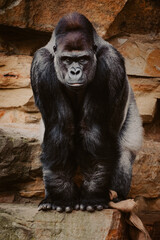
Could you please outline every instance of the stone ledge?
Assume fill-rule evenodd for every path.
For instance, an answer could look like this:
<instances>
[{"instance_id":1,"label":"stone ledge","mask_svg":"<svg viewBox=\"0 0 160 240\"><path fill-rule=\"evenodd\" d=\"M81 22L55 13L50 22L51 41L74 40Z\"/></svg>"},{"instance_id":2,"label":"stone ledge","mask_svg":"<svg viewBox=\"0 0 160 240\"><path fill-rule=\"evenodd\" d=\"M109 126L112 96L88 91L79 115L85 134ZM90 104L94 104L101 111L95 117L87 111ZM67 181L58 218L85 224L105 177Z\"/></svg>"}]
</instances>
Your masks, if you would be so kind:
<instances>
[{"instance_id":1,"label":"stone ledge","mask_svg":"<svg viewBox=\"0 0 160 240\"><path fill-rule=\"evenodd\" d=\"M37 206L28 204L0 204L0 240L8 239L17 240L53 240L51 239L61 240L112 240L110 239L119 240L126 239L125 234L126 225L120 212L116 210L110 209L105 210L98 212L91 213L79 211L77 212L75 211L70 214L62 213L58 213L53 211L47 212L37 212Z\"/></svg>"}]
</instances>

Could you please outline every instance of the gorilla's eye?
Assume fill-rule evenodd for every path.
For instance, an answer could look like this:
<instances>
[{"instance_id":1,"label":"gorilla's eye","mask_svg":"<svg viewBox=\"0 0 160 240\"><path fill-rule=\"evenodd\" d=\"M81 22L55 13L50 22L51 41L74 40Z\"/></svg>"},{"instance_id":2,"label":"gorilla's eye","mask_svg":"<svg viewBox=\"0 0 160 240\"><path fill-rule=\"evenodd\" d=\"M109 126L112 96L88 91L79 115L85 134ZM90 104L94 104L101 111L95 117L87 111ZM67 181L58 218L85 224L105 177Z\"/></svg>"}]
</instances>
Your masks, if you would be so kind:
<instances>
[{"instance_id":1,"label":"gorilla's eye","mask_svg":"<svg viewBox=\"0 0 160 240\"><path fill-rule=\"evenodd\" d=\"M85 64L89 61L89 57L87 56L85 56L79 59L79 63L84 64Z\"/></svg>"},{"instance_id":2,"label":"gorilla's eye","mask_svg":"<svg viewBox=\"0 0 160 240\"><path fill-rule=\"evenodd\" d=\"M72 59L69 57L62 57L61 60L63 63L70 64L72 63Z\"/></svg>"}]
</instances>

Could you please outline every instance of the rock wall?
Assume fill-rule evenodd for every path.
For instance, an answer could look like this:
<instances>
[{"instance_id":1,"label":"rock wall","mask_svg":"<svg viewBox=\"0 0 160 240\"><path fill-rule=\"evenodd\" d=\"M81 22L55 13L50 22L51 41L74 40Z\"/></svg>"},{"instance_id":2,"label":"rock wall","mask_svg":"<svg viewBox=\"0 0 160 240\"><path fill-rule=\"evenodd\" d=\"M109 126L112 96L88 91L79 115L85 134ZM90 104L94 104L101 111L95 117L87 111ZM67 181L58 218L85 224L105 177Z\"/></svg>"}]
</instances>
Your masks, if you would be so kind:
<instances>
[{"instance_id":1,"label":"rock wall","mask_svg":"<svg viewBox=\"0 0 160 240\"><path fill-rule=\"evenodd\" d=\"M41 169L39 160L40 148L38 137L38 133L40 114L38 110L35 106L32 91L30 85L30 67L33 54L37 49L46 44L50 37L51 33L61 16L69 12L76 11L80 12L89 18L100 35L111 43L121 52L125 59L126 66L128 77L135 94L138 107L144 123L144 144L135 162L133 169L133 177L131 190L129 196L135 198L139 204L139 212L160 212L160 19L160 2L157 0L124 0L113 1L109 0L92 1L88 0L82 1L70 1L66 0L62 1L18 0L4 0L0 2L0 130L1 134L0 139L0 150L1 154L0 159L0 202L32 202L36 201L44 195L44 189L41 174ZM152 221L151 230L153 230L154 223ZM154 222L160 222L160 218ZM146 224L150 225L148 219Z\"/></svg>"}]
</instances>

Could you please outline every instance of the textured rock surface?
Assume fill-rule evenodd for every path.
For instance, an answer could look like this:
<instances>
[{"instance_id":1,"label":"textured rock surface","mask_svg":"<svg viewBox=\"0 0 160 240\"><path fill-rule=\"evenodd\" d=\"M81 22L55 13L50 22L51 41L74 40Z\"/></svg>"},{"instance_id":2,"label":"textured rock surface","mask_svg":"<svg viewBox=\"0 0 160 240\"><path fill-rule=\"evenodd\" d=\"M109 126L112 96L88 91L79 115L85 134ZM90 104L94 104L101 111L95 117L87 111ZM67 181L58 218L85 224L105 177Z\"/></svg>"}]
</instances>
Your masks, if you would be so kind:
<instances>
[{"instance_id":1,"label":"textured rock surface","mask_svg":"<svg viewBox=\"0 0 160 240\"><path fill-rule=\"evenodd\" d=\"M20 89L4 90L6 91L0 90L0 108L10 108L19 107L24 105L27 104L27 103L33 95L32 90L29 88L23 88L25 89Z\"/></svg>"},{"instance_id":2,"label":"textured rock surface","mask_svg":"<svg viewBox=\"0 0 160 240\"><path fill-rule=\"evenodd\" d=\"M127 239L125 236L125 224L120 212L110 209L99 212L92 213L82 212L80 211L69 214L57 213L53 211L49 212L37 212L37 207L32 205L0 204L0 240L8 239L17 240L29 240L33 239L38 240L76 240L112 240L110 239L118 240Z\"/></svg>"},{"instance_id":3,"label":"textured rock surface","mask_svg":"<svg viewBox=\"0 0 160 240\"><path fill-rule=\"evenodd\" d=\"M159 0L129 0L126 4L122 11L118 14L115 20L108 31L107 32L107 36L111 36L116 35L123 33L133 33L148 34L148 33L152 35L159 33L160 27L159 23L160 15L160 4Z\"/></svg>"},{"instance_id":4,"label":"textured rock surface","mask_svg":"<svg viewBox=\"0 0 160 240\"><path fill-rule=\"evenodd\" d=\"M0 88L18 88L29 87L30 85L30 67L32 59L32 57L31 56L27 56L17 55L8 56L3 53L0 53Z\"/></svg>"},{"instance_id":5,"label":"textured rock surface","mask_svg":"<svg viewBox=\"0 0 160 240\"><path fill-rule=\"evenodd\" d=\"M19 89L14 89L0 90L0 122L1 124L6 123L35 123L40 121L41 116L38 110L35 106L33 96L32 90L29 88L23 88Z\"/></svg>"},{"instance_id":6,"label":"textured rock surface","mask_svg":"<svg viewBox=\"0 0 160 240\"><path fill-rule=\"evenodd\" d=\"M24 123L34 123L40 120L40 115L34 103L33 95L32 91L30 87L30 69L32 57L28 56L16 55L8 56L2 52L0 55L0 123L11 123L15 122Z\"/></svg>"},{"instance_id":7,"label":"textured rock surface","mask_svg":"<svg viewBox=\"0 0 160 240\"><path fill-rule=\"evenodd\" d=\"M15 1L6 1L2 8L0 12L0 21L2 24L24 28L30 28L42 31L52 31L61 16L70 12L76 11L86 15L93 23L101 35L104 35L107 29L114 20L117 15L122 9L127 1L128 0L118 0L115 4L115 2L111 0L105 1L104 0L96 1L87 0L81 1L77 1L75 0L71 2L67 0L63 1L54 1L50 0L46 2L42 2L41 0L34 1L34 0L29 1L21 0Z\"/></svg>"},{"instance_id":8,"label":"textured rock surface","mask_svg":"<svg viewBox=\"0 0 160 240\"><path fill-rule=\"evenodd\" d=\"M122 54L125 58L126 67L127 73L128 75L141 76L160 77L160 44L159 37L154 37L150 35L141 35L133 34L129 36L127 36L119 37L110 41Z\"/></svg>"},{"instance_id":9,"label":"textured rock surface","mask_svg":"<svg viewBox=\"0 0 160 240\"><path fill-rule=\"evenodd\" d=\"M148 78L136 77L130 76L129 79L135 95L137 104L139 111L144 123L149 123L153 121L155 114L157 106L157 100L160 99L160 78Z\"/></svg>"},{"instance_id":10,"label":"textured rock surface","mask_svg":"<svg viewBox=\"0 0 160 240\"><path fill-rule=\"evenodd\" d=\"M45 45L49 40L51 36L51 33L43 32L39 32L27 29L21 28L9 27L3 26L5 25L0 25L0 31L1 35L0 40L0 52L7 53L10 57L10 55L14 55L15 57L15 54L23 56L21 55L33 55L35 51Z\"/></svg>"},{"instance_id":11,"label":"textured rock surface","mask_svg":"<svg viewBox=\"0 0 160 240\"><path fill-rule=\"evenodd\" d=\"M132 184L130 194L130 196L134 198L137 196L143 196L149 198L155 198L159 197L160 189L160 143L151 140L149 141L145 141L141 150L134 164L133 171Z\"/></svg>"},{"instance_id":12,"label":"textured rock surface","mask_svg":"<svg viewBox=\"0 0 160 240\"><path fill-rule=\"evenodd\" d=\"M31 56L14 55L10 56L0 52L0 123L12 123L16 122L21 123L34 123L40 121L40 115L34 103L33 95L32 91L30 87L30 69L32 58Z\"/></svg>"},{"instance_id":13,"label":"textured rock surface","mask_svg":"<svg viewBox=\"0 0 160 240\"><path fill-rule=\"evenodd\" d=\"M23 111L20 110L22 109L13 109L15 108L9 109L3 109L3 107L0 111L0 124L11 123L9 124L14 123L35 123L39 122L39 121L41 117L40 118L40 113L27 113Z\"/></svg>"},{"instance_id":14,"label":"textured rock surface","mask_svg":"<svg viewBox=\"0 0 160 240\"><path fill-rule=\"evenodd\" d=\"M23 125L23 129L22 127L21 130L19 125L12 128L3 126L3 130L0 128L0 188L3 193L0 201L4 201L5 196L10 198L12 195L16 196L17 192L20 196L24 197L39 196L43 196L44 189L41 176L41 165L39 159L40 149L40 145L38 140L37 131L35 131L36 127L34 124L31 128L31 124L28 128Z\"/></svg>"}]
</instances>

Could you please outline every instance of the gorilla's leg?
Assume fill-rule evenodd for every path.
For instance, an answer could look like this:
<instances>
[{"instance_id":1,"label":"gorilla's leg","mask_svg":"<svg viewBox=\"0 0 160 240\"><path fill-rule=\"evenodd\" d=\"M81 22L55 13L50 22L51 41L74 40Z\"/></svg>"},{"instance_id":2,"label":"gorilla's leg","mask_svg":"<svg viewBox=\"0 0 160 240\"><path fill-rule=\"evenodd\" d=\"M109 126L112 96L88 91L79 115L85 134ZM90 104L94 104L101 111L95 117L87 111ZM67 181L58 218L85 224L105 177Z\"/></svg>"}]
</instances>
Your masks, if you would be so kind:
<instances>
[{"instance_id":1,"label":"gorilla's leg","mask_svg":"<svg viewBox=\"0 0 160 240\"><path fill-rule=\"evenodd\" d=\"M97 160L90 161L90 164L86 167L81 166L81 170L84 177L84 181L81 190L80 205L80 209L83 210L92 211L97 210L101 210L105 208L108 208L109 196L109 180L111 172L111 169L109 165L107 166L105 162Z\"/></svg>"},{"instance_id":2,"label":"gorilla's leg","mask_svg":"<svg viewBox=\"0 0 160 240\"><path fill-rule=\"evenodd\" d=\"M121 151L121 155L119 160L117 161L117 165L115 168L111 178L111 184L110 189L116 191L118 195L119 196L115 199L113 200L116 202L126 199L127 196L129 192L131 183L132 175L132 165L134 161L135 157L135 155L130 151L125 149Z\"/></svg>"},{"instance_id":3,"label":"gorilla's leg","mask_svg":"<svg viewBox=\"0 0 160 240\"><path fill-rule=\"evenodd\" d=\"M141 122L134 98L132 97L132 101L129 107L125 122L124 123L118 138L119 146L119 152L120 154L113 173L111 180L111 184L110 189L116 191L118 195L118 197L117 201L119 201L126 198L129 192L131 183L132 175L132 165L135 159L136 155L140 148L142 144L142 133L143 131Z\"/></svg>"},{"instance_id":4,"label":"gorilla's leg","mask_svg":"<svg viewBox=\"0 0 160 240\"><path fill-rule=\"evenodd\" d=\"M70 145L72 145L71 141L71 137L69 135L69 139L66 140L65 136L65 132L61 132L54 128L48 132L45 132L45 135L42 147L43 147L41 158L42 165L43 171L43 177L45 188L45 198L39 205L39 210L47 210L54 209L60 212L62 211L71 212L72 210L77 204L79 197L79 192L73 180L75 174L76 168L76 163L74 155L75 155L71 149ZM58 131L58 137L56 134Z\"/></svg>"},{"instance_id":5,"label":"gorilla's leg","mask_svg":"<svg viewBox=\"0 0 160 240\"><path fill-rule=\"evenodd\" d=\"M78 198L78 190L76 186L73 181L73 173L74 173L73 169L67 169L67 167L63 168L54 167L50 168L45 166L43 168L43 178L45 186L45 198L39 205L39 210L48 210L52 209L61 212L63 211L70 212L74 209L77 204Z\"/></svg>"}]
</instances>

